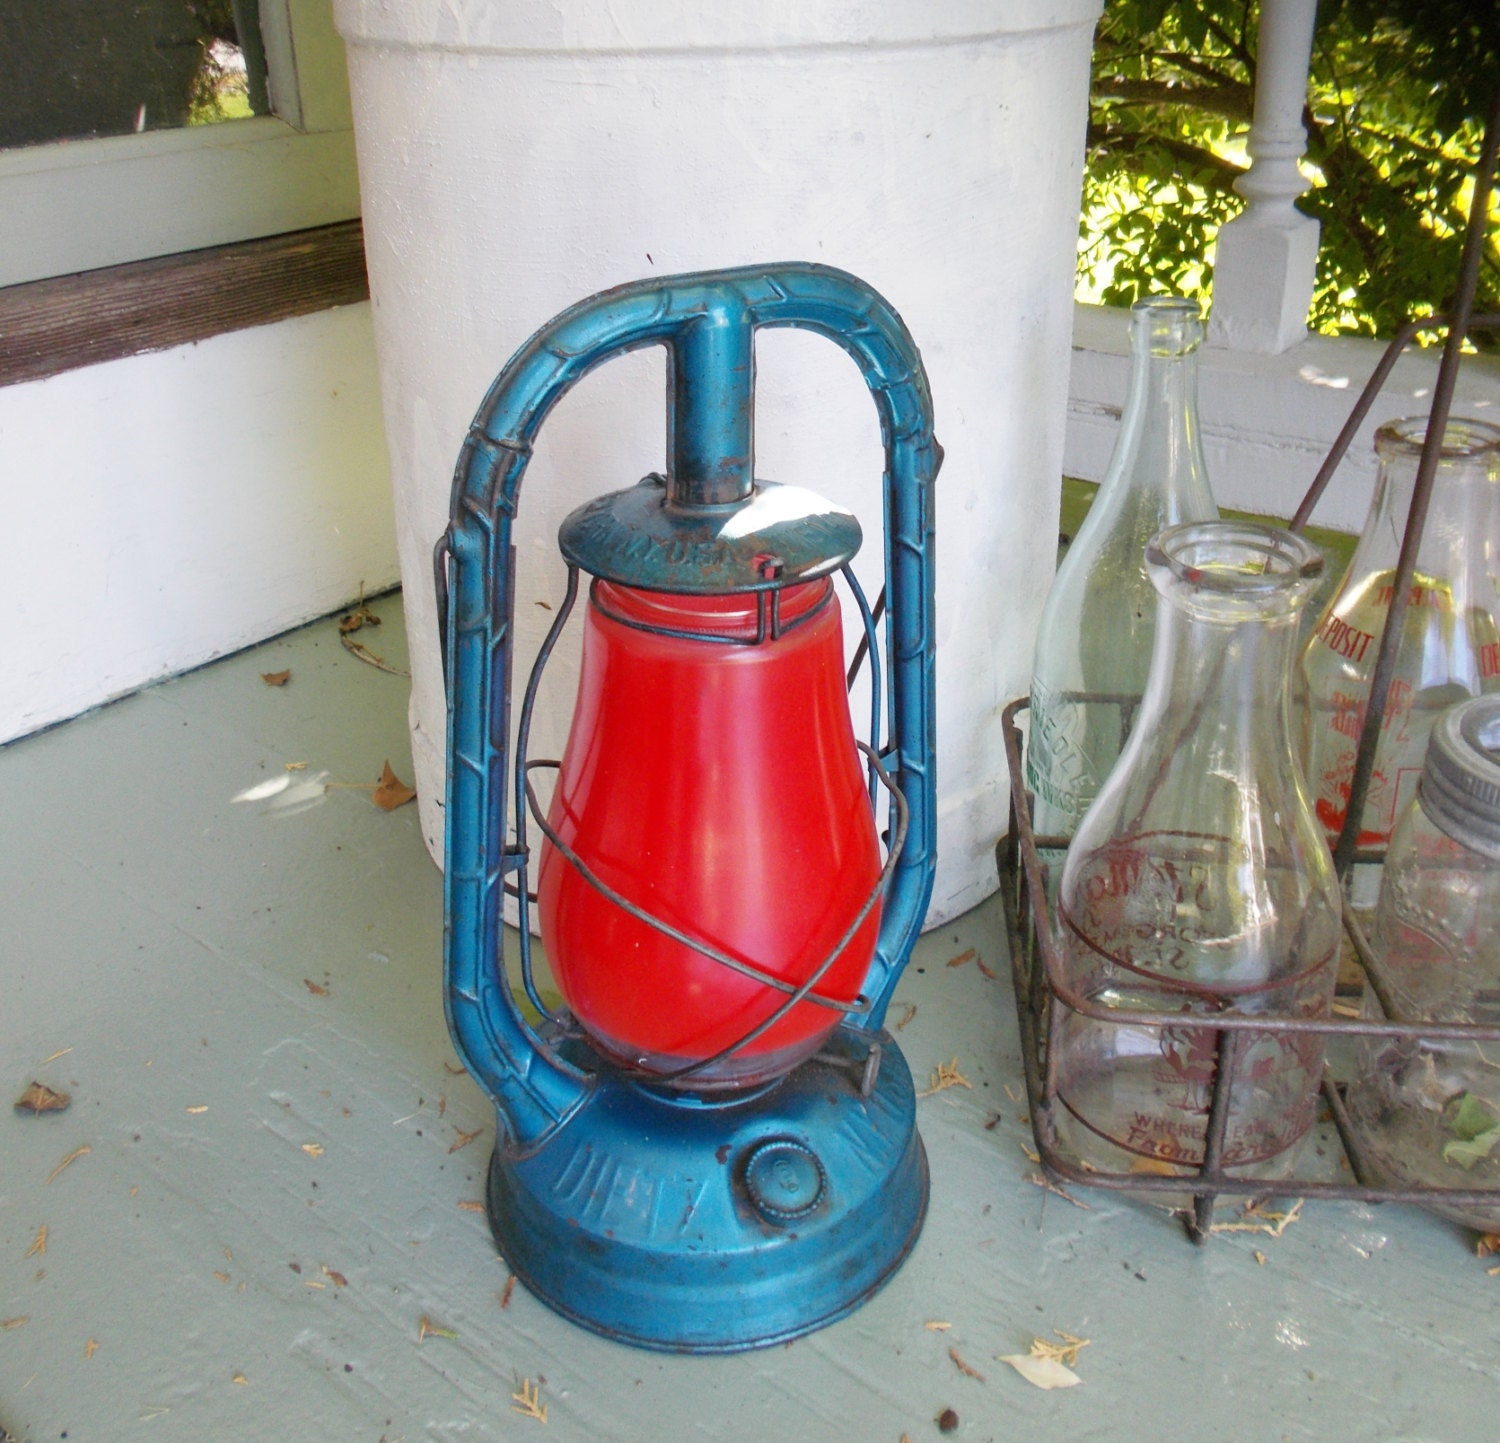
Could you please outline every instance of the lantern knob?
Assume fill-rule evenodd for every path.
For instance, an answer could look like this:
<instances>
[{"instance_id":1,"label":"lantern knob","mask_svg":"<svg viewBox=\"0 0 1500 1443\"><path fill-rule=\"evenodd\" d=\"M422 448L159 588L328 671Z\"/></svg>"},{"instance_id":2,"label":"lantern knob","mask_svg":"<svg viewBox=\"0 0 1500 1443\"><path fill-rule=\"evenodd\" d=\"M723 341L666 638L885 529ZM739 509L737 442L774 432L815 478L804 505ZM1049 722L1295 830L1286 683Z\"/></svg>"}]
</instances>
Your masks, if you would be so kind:
<instances>
[{"instance_id":1,"label":"lantern knob","mask_svg":"<svg viewBox=\"0 0 1500 1443\"><path fill-rule=\"evenodd\" d=\"M756 1211L767 1221L779 1224L795 1221L811 1213L822 1200L826 1189L826 1175L822 1162L809 1147L791 1138L774 1138L762 1142L751 1151L744 1168L745 1188Z\"/></svg>"}]
</instances>

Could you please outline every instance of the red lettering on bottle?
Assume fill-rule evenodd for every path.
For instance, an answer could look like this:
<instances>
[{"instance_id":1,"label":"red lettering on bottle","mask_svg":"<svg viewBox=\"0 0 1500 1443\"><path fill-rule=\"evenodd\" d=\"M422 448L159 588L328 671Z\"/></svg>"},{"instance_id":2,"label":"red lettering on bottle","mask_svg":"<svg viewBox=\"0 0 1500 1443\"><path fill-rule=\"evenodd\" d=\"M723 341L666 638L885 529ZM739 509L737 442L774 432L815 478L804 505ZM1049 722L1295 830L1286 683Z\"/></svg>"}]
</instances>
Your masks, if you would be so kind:
<instances>
[{"instance_id":1,"label":"red lettering on bottle","mask_svg":"<svg viewBox=\"0 0 1500 1443\"><path fill-rule=\"evenodd\" d=\"M1362 661L1373 638L1371 634L1350 626L1341 618L1330 614L1319 627L1317 635L1335 653L1355 661Z\"/></svg>"}]
</instances>

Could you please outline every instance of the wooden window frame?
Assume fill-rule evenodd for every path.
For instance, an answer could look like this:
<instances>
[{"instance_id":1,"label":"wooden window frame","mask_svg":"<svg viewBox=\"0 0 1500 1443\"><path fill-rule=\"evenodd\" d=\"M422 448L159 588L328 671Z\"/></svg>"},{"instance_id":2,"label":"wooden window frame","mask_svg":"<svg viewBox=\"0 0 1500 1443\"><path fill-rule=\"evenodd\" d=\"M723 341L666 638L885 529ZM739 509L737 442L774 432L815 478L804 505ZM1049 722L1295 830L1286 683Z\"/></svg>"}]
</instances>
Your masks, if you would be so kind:
<instances>
[{"instance_id":1,"label":"wooden window frame","mask_svg":"<svg viewBox=\"0 0 1500 1443\"><path fill-rule=\"evenodd\" d=\"M332 17L331 0L261 0L260 11L274 115L125 136L59 142L0 151L0 211L7 217L0 245L0 287L328 225L357 218L360 210L345 57Z\"/></svg>"},{"instance_id":2,"label":"wooden window frame","mask_svg":"<svg viewBox=\"0 0 1500 1443\"><path fill-rule=\"evenodd\" d=\"M72 369L204 340L216 335L369 299L360 221L356 220L279 236L162 257L0 289L0 386L43 379Z\"/></svg>"}]
</instances>

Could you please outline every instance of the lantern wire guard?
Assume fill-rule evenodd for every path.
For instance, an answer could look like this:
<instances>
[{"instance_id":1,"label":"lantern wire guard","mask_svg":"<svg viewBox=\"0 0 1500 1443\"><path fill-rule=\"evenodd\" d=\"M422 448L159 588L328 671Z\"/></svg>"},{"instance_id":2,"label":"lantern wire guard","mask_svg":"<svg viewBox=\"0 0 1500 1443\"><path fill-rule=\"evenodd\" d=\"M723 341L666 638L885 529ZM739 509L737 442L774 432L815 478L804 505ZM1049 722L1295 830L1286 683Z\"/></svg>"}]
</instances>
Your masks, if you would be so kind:
<instances>
[{"instance_id":1,"label":"lantern wire guard","mask_svg":"<svg viewBox=\"0 0 1500 1443\"><path fill-rule=\"evenodd\" d=\"M1032 1126L1042 1164L1057 1181L1170 1199L1193 1195L1184 1220L1189 1237L1200 1243L1210 1235L1218 1197L1293 1197L1402 1202L1453 1208L1500 1206L1500 1187L1385 1186L1374 1182L1375 1171L1364 1159L1337 1080L1338 1062L1359 1038L1500 1044L1500 1026L1446 1022L1401 1015L1391 986L1347 898L1342 913L1352 958L1384 1017L1314 1018L1264 1014L1215 1016L1211 1028L1216 1059L1202 1163L1165 1177L1148 1172L1108 1173L1083 1167L1058 1144L1057 1023L1063 1008L1102 1024L1149 1028L1182 1027L1181 1014L1131 1011L1124 1016L1079 995L1069 987L1055 937L1042 851L1059 857L1067 839L1034 834L1030 799L1026 791L1019 720L1029 703L1022 697L1005 708L1002 725L1010 778L1010 827L997 847ZM1384 849L1360 848L1357 842L1422 532L1447 426L1463 342L1472 331L1500 331L1500 315L1472 313L1500 142L1499 95L1488 115L1452 312L1411 320L1392 338L1289 525L1295 533L1303 529L1400 355L1420 331L1443 330L1447 333L1361 735L1343 830L1332 851L1341 879L1356 865L1383 862ZM1272 1183L1233 1175L1221 1162L1233 1091L1230 1058L1240 1033L1274 1036L1317 1033L1329 1046L1321 1093L1353 1181L1301 1174Z\"/></svg>"},{"instance_id":2,"label":"lantern wire guard","mask_svg":"<svg viewBox=\"0 0 1500 1443\"><path fill-rule=\"evenodd\" d=\"M884 1027L885 1012L927 910L935 863L932 485L940 459L922 361L899 315L858 279L825 266L783 264L637 282L587 299L546 324L508 362L479 408L457 465L449 526L433 553L449 710L445 888L445 1009L459 1056L498 1107L486 1205L501 1254L525 1285L560 1313L607 1337L662 1350L718 1353L786 1341L850 1313L894 1272L914 1244L926 1212L928 1181L909 1068ZM657 916L595 875L537 806L530 774L560 764L527 756L540 675L578 597L580 569L594 576L590 605L616 623L653 629L610 611L602 581L665 593L754 596L753 634L672 630L662 634L724 648L780 639L812 614L781 615L785 587L841 573L855 601L865 632L848 681L867 654L871 663L870 744L861 744L872 809L882 788L890 799L880 875L838 941L794 983ZM633 920L780 995L772 1012L715 1053L663 1071L608 1060L568 1014L548 1011L532 974L529 806L550 847L596 891ZM586 504L565 520L558 540L568 565L566 594L529 676L510 749L515 557L509 534L533 440L553 405L598 364L649 344L669 351L668 472ZM858 364L877 407L885 451L885 585L872 609L848 566L860 539L855 518L815 496L753 478L754 330L775 325L805 328L834 341ZM824 1007L838 1023L809 1061L755 1086L698 1086L699 1075L740 1052L801 1005ZM851 1002L819 992L819 982L878 906L879 928L864 982ZM504 953L503 898L518 905L521 987L542 1021L530 1026L514 996Z\"/></svg>"}]
</instances>

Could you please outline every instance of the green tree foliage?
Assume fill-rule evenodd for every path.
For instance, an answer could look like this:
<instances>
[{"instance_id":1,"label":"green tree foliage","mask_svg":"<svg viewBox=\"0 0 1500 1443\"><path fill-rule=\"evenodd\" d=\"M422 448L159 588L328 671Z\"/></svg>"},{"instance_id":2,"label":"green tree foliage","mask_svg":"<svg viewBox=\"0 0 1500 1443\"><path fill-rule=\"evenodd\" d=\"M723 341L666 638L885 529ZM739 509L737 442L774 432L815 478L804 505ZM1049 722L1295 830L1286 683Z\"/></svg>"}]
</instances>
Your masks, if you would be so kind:
<instances>
[{"instance_id":1,"label":"green tree foliage","mask_svg":"<svg viewBox=\"0 0 1500 1443\"><path fill-rule=\"evenodd\" d=\"M1500 0L1323 0L1319 7L1305 124L1311 188L1298 204L1323 226L1311 325L1324 333L1391 334L1408 316L1442 309L1453 291L1484 122L1500 80ZM1096 39L1079 264L1080 293L1108 304L1127 305L1143 295L1174 290L1209 301L1213 269L1206 258L1219 226L1243 207L1232 186L1247 164L1243 145L1252 114L1257 8L1253 0L1108 0ZM1479 306L1500 310L1500 254L1491 238L1480 282Z\"/></svg>"}]
</instances>

